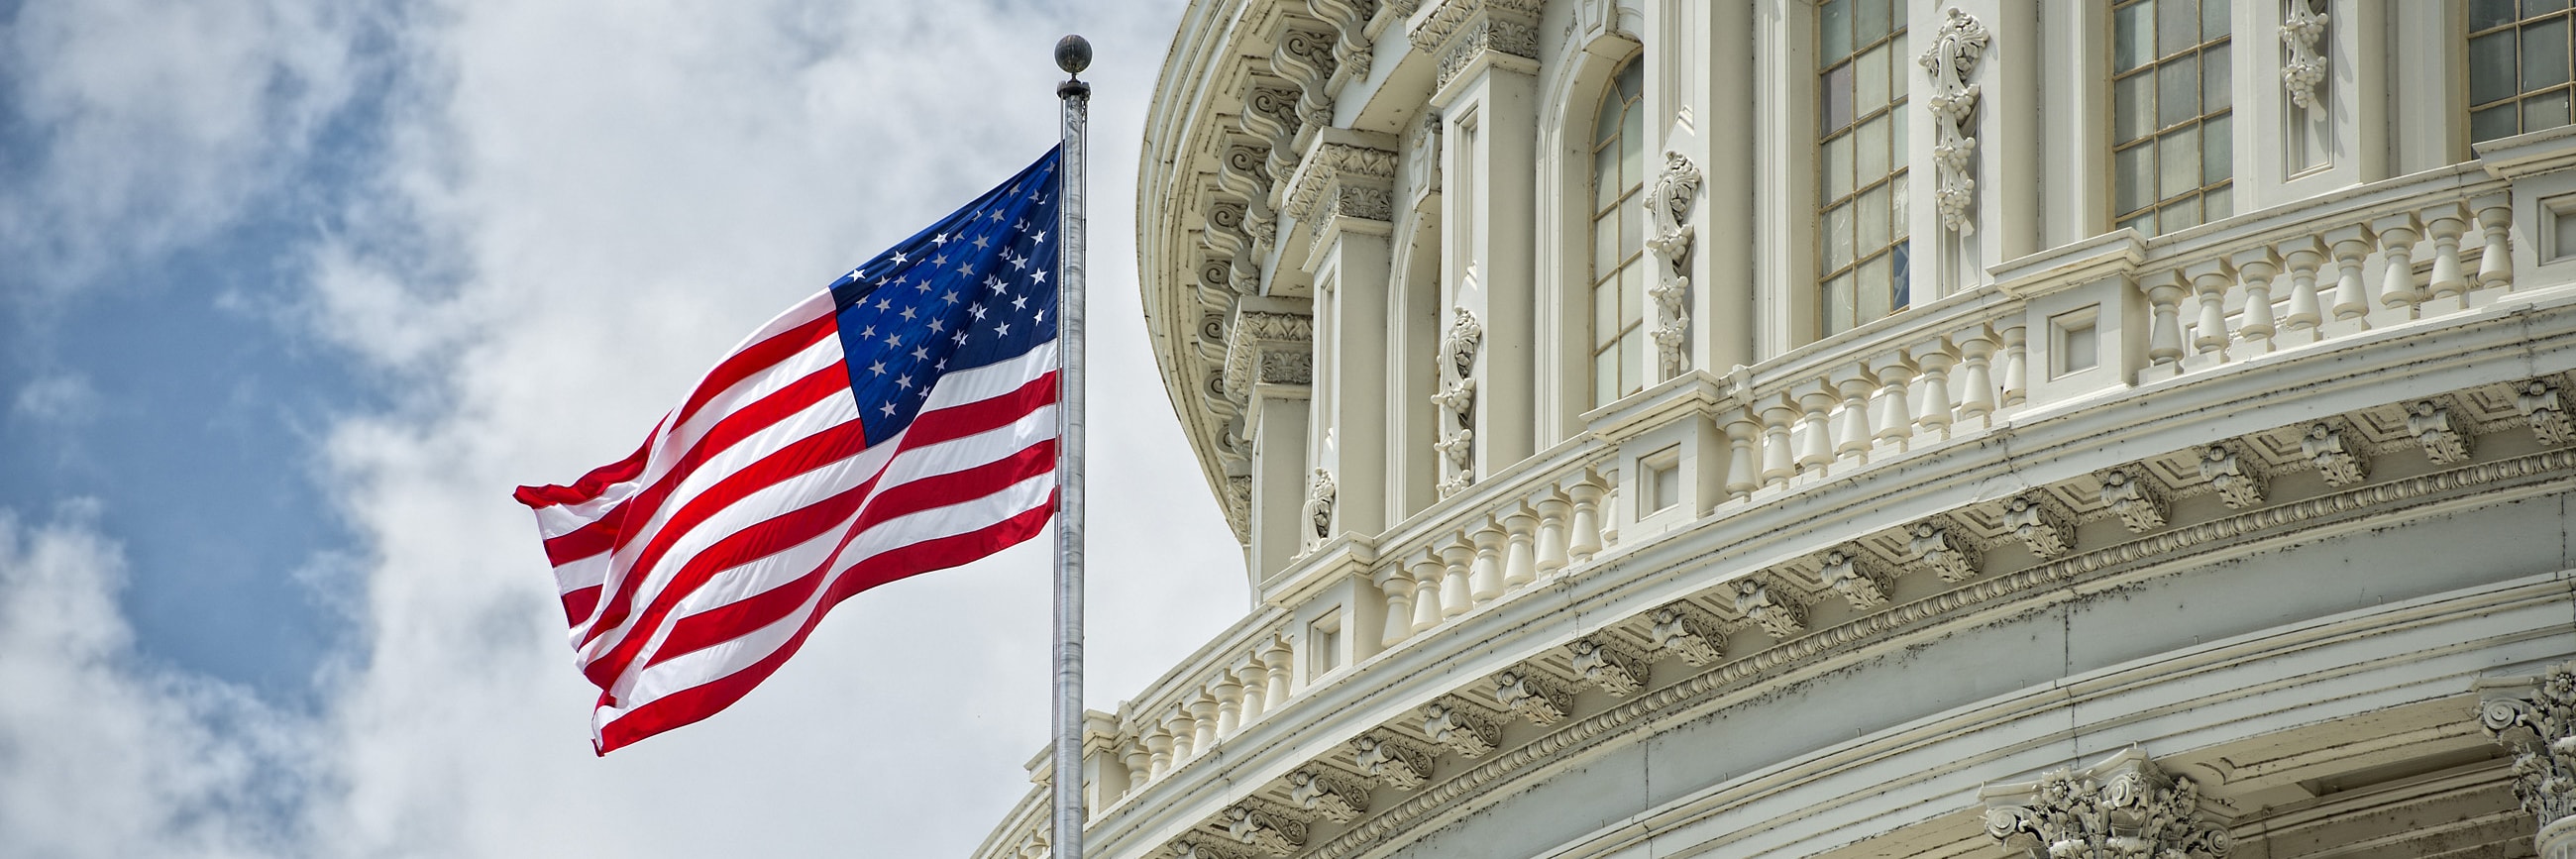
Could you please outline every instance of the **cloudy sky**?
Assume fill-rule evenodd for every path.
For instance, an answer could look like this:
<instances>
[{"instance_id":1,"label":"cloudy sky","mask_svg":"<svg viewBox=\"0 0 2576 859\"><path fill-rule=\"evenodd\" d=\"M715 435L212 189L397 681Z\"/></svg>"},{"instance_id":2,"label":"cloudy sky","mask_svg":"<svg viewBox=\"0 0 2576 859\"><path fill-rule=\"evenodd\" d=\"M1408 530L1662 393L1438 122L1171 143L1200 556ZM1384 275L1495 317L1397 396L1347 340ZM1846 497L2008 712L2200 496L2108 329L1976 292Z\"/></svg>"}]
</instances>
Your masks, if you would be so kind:
<instances>
[{"instance_id":1,"label":"cloudy sky","mask_svg":"<svg viewBox=\"0 0 2576 859\"><path fill-rule=\"evenodd\" d=\"M1022 766L1045 744L1046 554L1041 540L964 569L894 584L842 605L787 668L730 712L601 759L590 754L587 686L576 676L530 516L508 498L517 483L561 482L625 454L725 348L791 302L1010 175L1055 142L1052 42L1077 30L1097 44L1092 186L1093 448L1091 706L1109 710L1231 621L1246 603L1239 556L1180 437L1146 349L1135 286L1130 205L1143 110L1182 1L1030 0L0 0L0 855L13 857L964 856L1029 786Z\"/></svg>"}]
</instances>

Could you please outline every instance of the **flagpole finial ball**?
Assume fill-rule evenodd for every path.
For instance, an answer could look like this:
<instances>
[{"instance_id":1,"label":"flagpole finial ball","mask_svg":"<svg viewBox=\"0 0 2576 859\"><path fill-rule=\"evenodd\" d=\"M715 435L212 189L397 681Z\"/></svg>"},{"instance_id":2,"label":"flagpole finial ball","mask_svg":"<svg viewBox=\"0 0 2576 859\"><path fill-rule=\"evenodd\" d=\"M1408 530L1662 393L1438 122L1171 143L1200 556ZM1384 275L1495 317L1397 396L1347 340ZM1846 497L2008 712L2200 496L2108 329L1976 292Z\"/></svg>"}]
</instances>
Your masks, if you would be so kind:
<instances>
[{"instance_id":1,"label":"flagpole finial ball","mask_svg":"<svg viewBox=\"0 0 2576 859\"><path fill-rule=\"evenodd\" d=\"M1092 48L1088 41L1079 35L1066 35L1055 45L1054 54L1057 65L1069 74L1078 74L1086 69L1092 60Z\"/></svg>"}]
</instances>

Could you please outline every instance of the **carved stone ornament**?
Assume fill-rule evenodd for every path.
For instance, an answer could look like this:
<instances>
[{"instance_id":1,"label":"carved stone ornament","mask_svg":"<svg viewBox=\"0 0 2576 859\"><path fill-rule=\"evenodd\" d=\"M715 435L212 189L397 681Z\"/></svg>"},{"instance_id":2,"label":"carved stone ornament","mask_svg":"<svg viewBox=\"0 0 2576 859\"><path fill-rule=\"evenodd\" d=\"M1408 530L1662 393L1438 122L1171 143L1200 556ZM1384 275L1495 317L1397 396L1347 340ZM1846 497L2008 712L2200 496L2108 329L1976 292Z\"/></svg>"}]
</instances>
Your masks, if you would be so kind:
<instances>
[{"instance_id":1,"label":"carved stone ornament","mask_svg":"<svg viewBox=\"0 0 2576 859\"><path fill-rule=\"evenodd\" d=\"M2535 815L2542 829L2576 812L2576 662L2554 666L2521 696L2497 698L2481 702L2480 722L2489 737L2517 753L2513 764L2514 790L2524 809Z\"/></svg>"},{"instance_id":2,"label":"carved stone ornament","mask_svg":"<svg viewBox=\"0 0 2576 859\"><path fill-rule=\"evenodd\" d=\"M1618 644L1588 636L1567 643L1571 667L1586 681L1594 684L1614 696L1626 696L1642 689L1648 678L1648 665L1643 657Z\"/></svg>"},{"instance_id":3,"label":"carved stone ornament","mask_svg":"<svg viewBox=\"0 0 2576 859\"><path fill-rule=\"evenodd\" d=\"M1307 6L1317 17L1332 25L1340 35L1333 52L1339 69L1333 79L1338 83L1367 78L1372 48L1367 31L1368 22L1378 13L1379 0L1308 0Z\"/></svg>"},{"instance_id":4,"label":"carved stone ornament","mask_svg":"<svg viewBox=\"0 0 2576 859\"><path fill-rule=\"evenodd\" d=\"M1723 659L1723 637L1715 620L1699 609L1686 604L1677 603L1659 608L1650 614L1650 635L1661 649L1679 655L1692 666L1708 666Z\"/></svg>"},{"instance_id":5,"label":"carved stone ornament","mask_svg":"<svg viewBox=\"0 0 2576 859\"><path fill-rule=\"evenodd\" d=\"M1436 92L1445 87L1476 58L1488 51L1533 60L1538 56L1539 36L1537 21L1545 0L1442 0L1406 34L1415 51L1440 57L1432 89Z\"/></svg>"},{"instance_id":6,"label":"carved stone ornament","mask_svg":"<svg viewBox=\"0 0 2576 859\"><path fill-rule=\"evenodd\" d=\"M1454 309L1453 322L1444 336L1440 352L1442 390L1431 398L1449 418L1441 424L1441 435L1434 448L1442 456L1444 477L1438 487L1439 495L1444 498L1463 490L1474 482L1473 434L1475 399L1475 364L1482 340L1482 327L1475 313L1462 306ZM1462 291L1472 291L1477 274L1470 265Z\"/></svg>"},{"instance_id":7,"label":"carved stone ornament","mask_svg":"<svg viewBox=\"0 0 2576 859\"><path fill-rule=\"evenodd\" d=\"M2301 452L2319 471L2329 486L2340 487L2360 483L2367 479L2368 472L2367 461L2350 449L2356 445L2347 444L2345 431L2329 422L2319 422L2312 425L2301 439Z\"/></svg>"},{"instance_id":8,"label":"carved stone ornament","mask_svg":"<svg viewBox=\"0 0 2576 859\"><path fill-rule=\"evenodd\" d=\"M1689 319L1686 306L1689 284L1687 261L1693 238L1693 227L1687 222L1702 182L1702 172L1682 153L1667 151L1665 166L1644 198L1650 232L1644 243L1660 262L1657 281L1648 291L1657 308L1657 319L1651 336L1657 347L1661 378L1670 378L1682 372Z\"/></svg>"},{"instance_id":9,"label":"carved stone ornament","mask_svg":"<svg viewBox=\"0 0 2576 859\"><path fill-rule=\"evenodd\" d=\"M1272 69L1298 86L1301 92L1299 115L1305 126L1321 128L1332 124L1332 99L1329 87L1340 64L1334 47L1339 40L1337 34L1312 27L1315 22L1298 16L1283 16L1283 22L1273 38L1275 48L1271 58Z\"/></svg>"},{"instance_id":10,"label":"carved stone ornament","mask_svg":"<svg viewBox=\"0 0 2576 859\"><path fill-rule=\"evenodd\" d=\"M1776 639L1786 639L1805 633L1806 622L1802 605L1786 597L1776 596L1767 583L1753 579L1742 579L1733 583L1735 609L1748 621L1760 627Z\"/></svg>"},{"instance_id":11,"label":"carved stone ornament","mask_svg":"<svg viewBox=\"0 0 2576 859\"><path fill-rule=\"evenodd\" d=\"M1356 780L1329 769L1312 765L1292 772L1288 777L1291 798L1303 808L1335 822L1348 822L1368 809L1367 789Z\"/></svg>"},{"instance_id":12,"label":"carved stone ornament","mask_svg":"<svg viewBox=\"0 0 2576 859\"><path fill-rule=\"evenodd\" d=\"M1319 543L1330 538L1334 519L1337 487L1331 472L1322 468L1315 468L1312 473L1307 495L1306 513L1310 526L1311 543Z\"/></svg>"},{"instance_id":13,"label":"carved stone ornament","mask_svg":"<svg viewBox=\"0 0 2576 859\"><path fill-rule=\"evenodd\" d=\"M2140 468L2132 465L2107 470L2098 475L2103 501L2132 533L2143 533L2164 527L2168 521L2167 507L2162 494Z\"/></svg>"},{"instance_id":14,"label":"carved stone ornament","mask_svg":"<svg viewBox=\"0 0 2576 859\"><path fill-rule=\"evenodd\" d=\"M2281 75L2291 103L2302 109L2313 110L2319 106L2318 86L2326 79L2328 59L2319 49L2319 43L2329 21L2329 14L2313 5L2312 0L2291 0L2289 14L2279 29L2281 39L2292 55L2283 65Z\"/></svg>"},{"instance_id":15,"label":"carved stone ornament","mask_svg":"<svg viewBox=\"0 0 2576 859\"><path fill-rule=\"evenodd\" d=\"M2226 828L2202 812L2195 781L2165 774L2142 754L2133 750L2085 771L2060 770L2043 776L2025 803L1990 808L1985 815L1985 831L2003 845L2033 859L2223 859L2233 850Z\"/></svg>"},{"instance_id":16,"label":"carved stone ornament","mask_svg":"<svg viewBox=\"0 0 2576 859\"><path fill-rule=\"evenodd\" d=\"M1354 738L1350 743L1356 753L1355 762L1362 772L1379 779L1396 788L1410 790L1423 786L1432 774L1433 757L1429 751L1404 740L1371 733Z\"/></svg>"},{"instance_id":17,"label":"carved stone ornament","mask_svg":"<svg viewBox=\"0 0 2576 859\"><path fill-rule=\"evenodd\" d=\"M1301 314L1246 311L1239 314L1230 329L1224 377L1228 394L1238 399L1246 398L1255 384L1307 385L1312 381L1312 317Z\"/></svg>"},{"instance_id":18,"label":"carved stone ornament","mask_svg":"<svg viewBox=\"0 0 2576 859\"><path fill-rule=\"evenodd\" d=\"M2044 499L2032 494L2010 498L2005 505L2005 525L2037 556L2043 559L2054 558L2069 552L2074 546L2075 531L2070 518Z\"/></svg>"},{"instance_id":19,"label":"carved stone ornament","mask_svg":"<svg viewBox=\"0 0 2576 859\"><path fill-rule=\"evenodd\" d=\"M1491 719L1452 701L1435 701L1422 707L1424 734L1464 758L1476 758L1492 751L1500 740L1500 727Z\"/></svg>"},{"instance_id":20,"label":"carved stone ornament","mask_svg":"<svg viewBox=\"0 0 2576 859\"><path fill-rule=\"evenodd\" d=\"M1211 841L1202 836L1194 834L1184 836L1170 844L1170 859L1246 859L1248 854L1234 847Z\"/></svg>"},{"instance_id":21,"label":"carved stone ornament","mask_svg":"<svg viewBox=\"0 0 2576 859\"><path fill-rule=\"evenodd\" d=\"M1839 593L1856 609L1869 610L1886 605L1888 601L1889 578L1859 547L1847 545L1830 550L1823 556L1818 578L1821 583Z\"/></svg>"},{"instance_id":22,"label":"carved stone ornament","mask_svg":"<svg viewBox=\"0 0 2576 859\"><path fill-rule=\"evenodd\" d=\"M1516 666L1495 675L1495 692L1499 702L1539 725L1552 725L1566 716L1573 700L1572 692L1553 678L1525 666Z\"/></svg>"},{"instance_id":23,"label":"carved stone ornament","mask_svg":"<svg viewBox=\"0 0 2576 859\"><path fill-rule=\"evenodd\" d=\"M1392 198L1389 190L1396 175L1397 154L1383 149L1339 143L1326 142L1317 145L1297 175L1297 184L1289 190L1286 202L1288 213L1300 219L1319 223L1327 216L1352 217L1381 221L1391 220Z\"/></svg>"},{"instance_id":24,"label":"carved stone ornament","mask_svg":"<svg viewBox=\"0 0 2576 859\"><path fill-rule=\"evenodd\" d=\"M2407 404L2407 427L2422 446L2429 460L2435 464L2451 464L2465 462L2471 455L2470 437L2454 427L2450 410L2429 399Z\"/></svg>"},{"instance_id":25,"label":"carved stone ornament","mask_svg":"<svg viewBox=\"0 0 2576 859\"><path fill-rule=\"evenodd\" d=\"M1908 547L1917 564L1936 573L1944 580L1954 582L1974 577L1980 571L1982 560L1976 547L1947 527L1930 522L1921 522L1911 526Z\"/></svg>"},{"instance_id":26,"label":"carved stone ornament","mask_svg":"<svg viewBox=\"0 0 2576 859\"><path fill-rule=\"evenodd\" d=\"M1979 97L1979 86L1967 80L1977 69L1991 36L1981 21L1952 6L1926 52L1917 60L1932 76L1934 92L1927 105L1934 118L1937 135L1934 153L1937 175L1935 202L1945 227L1964 236L1975 232L1968 211L1976 188L1970 169L1977 141L1969 132Z\"/></svg>"},{"instance_id":27,"label":"carved stone ornament","mask_svg":"<svg viewBox=\"0 0 2576 859\"><path fill-rule=\"evenodd\" d=\"M2219 444L2203 447L2198 463L2199 472L2229 508L2242 510L2262 505L2266 489L2266 477L2256 460L2241 454L2233 445Z\"/></svg>"},{"instance_id":28,"label":"carved stone ornament","mask_svg":"<svg viewBox=\"0 0 2576 859\"><path fill-rule=\"evenodd\" d=\"M1286 810L1258 800L1245 800L1225 809L1221 817L1228 834L1240 842L1277 856L1288 856L1305 846L1308 824L1287 814Z\"/></svg>"},{"instance_id":29,"label":"carved stone ornament","mask_svg":"<svg viewBox=\"0 0 2576 859\"><path fill-rule=\"evenodd\" d=\"M2529 422L2538 441L2545 445L2564 445L2576 440L2576 422L2571 422L2560 390L2545 379L2532 379L2521 384L2516 395L2517 408Z\"/></svg>"}]
</instances>

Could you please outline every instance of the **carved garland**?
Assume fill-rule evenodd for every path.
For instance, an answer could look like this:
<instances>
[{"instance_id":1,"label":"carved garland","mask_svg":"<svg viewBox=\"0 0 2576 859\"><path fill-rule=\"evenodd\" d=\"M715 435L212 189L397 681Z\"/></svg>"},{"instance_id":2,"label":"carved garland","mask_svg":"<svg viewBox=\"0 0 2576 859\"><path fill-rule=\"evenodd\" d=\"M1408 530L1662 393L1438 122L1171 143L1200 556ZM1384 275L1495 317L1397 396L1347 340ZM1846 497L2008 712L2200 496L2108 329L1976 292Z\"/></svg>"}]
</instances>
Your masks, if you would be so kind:
<instances>
[{"instance_id":1,"label":"carved garland","mask_svg":"<svg viewBox=\"0 0 2576 859\"><path fill-rule=\"evenodd\" d=\"M1968 213L1976 186L1969 172L1976 145L1969 126L1979 99L1979 87L1967 80L1977 68L1991 36L1982 23L1954 6L1935 36L1932 46L1917 60L1933 78L1934 94L1927 102L1938 130L1935 151L1937 174L1935 201L1945 227L1966 236L1975 232Z\"/></svg>"},{"instance_id":2,"label":"carved garland","mask_svg":"<svg viewBox=\"0 0 2576 859\"><path fill-rule=\"evenodd\" d=\"M2281 76L2291 102L2301 109L2314 110L2319 106L2318 87L2326 78L2328 58L2317 49L2329 20L2329 14L2312 6L2311 0L2290 0L2290 14L2279 29L2280 37L2293 56L2283 64Z\"/></svg>"},{"instance_id":3,"label":"carved garland","mask_svg":"<svg viewBox=\"0 0 2576 859\"><path fill-rule=\"evenodd\" d=\"M1689 321L1686 306L1689 283L1687 257L1693 243L1693 227L1687 222L1702 182L1702 172L1682 153L1667 151L1665 167L1643 200L1652 234L1644 241L1659 261L1658 282L1647 290L1659 313L1652 335L1658 351L1660 378L1670 378L1681 374L1685 363L1683 346Z\"/></svg>"},{"instance_id":4,"label":"carved garland","mask_svg":"<svg viewBox=\"0 0 2576 859\"><path fill-rule=\"evenodd\" d=\"M1440 371L1444 382L1442 390L1431 397L1445 416L1435 448L1442 456L1446 475L1438 486L1439 495L1444 498L1463 490L1474 482L1473 443L1475 388L1474 364L1481 345L1482 328L1475 314L1463 306L1455 309L1453 322L1443 340ZM1472 289L1475 274L1471 266L1467 285Z\"/></svg>"}]
</instances>

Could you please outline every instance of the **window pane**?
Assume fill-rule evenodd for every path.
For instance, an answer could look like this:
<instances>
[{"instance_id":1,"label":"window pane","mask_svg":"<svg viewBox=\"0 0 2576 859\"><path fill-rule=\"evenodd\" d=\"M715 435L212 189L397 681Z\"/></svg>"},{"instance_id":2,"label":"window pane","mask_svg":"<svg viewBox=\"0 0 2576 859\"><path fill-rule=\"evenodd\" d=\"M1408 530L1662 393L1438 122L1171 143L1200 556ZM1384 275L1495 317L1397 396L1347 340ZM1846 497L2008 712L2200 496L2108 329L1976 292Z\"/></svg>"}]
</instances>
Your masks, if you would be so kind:
<instances>
[{"instance_id":1,"label":"window pane","mask_svg":"<svg viewBox=\"0 0 2576 859\"><path fill-rule=\"evenodd\" d=\"M2152 236L2157 234L2157 223L2154 212L2150 210L2142 213L2135 217L2119 222L2118 226L2124 228L2131 228L2146 236Z\"/></svg>"},{"instance_id":2,"label":"window pane","mask_svg":"<svg viewBox=\"0 0 2576 859\"><path fill-rule=\"evenodd\" d=\"M1907 200L1907 176L1900 174L1889 183L1891 201L1890 205L1892 218L1891 232L1893 237L1900 240L1909 235Z\"/></svg>"},{"instance_id":3,"label":"window pane","mask_svg":"<svg viewBox=\"0 0 2576 859\"><path fill-rule=\"evenodd\" d=\"M2532 97L2523 102L2522 128L2533 131L2570 124L2570 91L2563 89L2550 94Z\"/></svg>"},{"instance_id":4,"label":"window pane","mask_svg":"<svg viewBox=\"0 0 2576 859\"><path fill-rule=\"evenodd\" d=\"M1615 82L1623 102L1631 102L1642 96L1642 63L1632 61L1621 69Z\"/></svg>"},{"instance_id":5,"label":"window pane","mask_svg":"<svg viewBox=\"0 0 2576 859\"><path fill-rule=\"evenodd\" d=\"M2211 191L2205 194L2202 199L2202 214L2205 221L2216 221L2229 217L2233 214L2232 207L2232 186Z\"/></svg>"},{"instance_id":6,"label":"window pane","mask_svg":"<svg viewBox=\"0 0 2576 859\"><path fill-rule=\"evenodd\" d=\"M2517 134L2516 117L2518 107L2510 102L2498 106L2474 112L2471 117L2472 141L2485 141Z\"/></svg>"},{"instance_id":7,"label":"window pane","mask_svg":"<svg viewBox=\"0 0 2576 859\"><path fill-rule=\"evenodd\" d=\"M1645 300L1643 278L1647 265L1632 265L1621 270L1617 287L1620 306L1620 326L1623 331L1637 326L1641 320L1642 308Z\"/></svg>"},{"instance_id":8,"label":"window pane","mask_svg":"<svg viewBox=\"0 0 2576 859\"><path fill-rule=\"evenodd\" d=\"M1891 250L1892 269L1891 302L1893 308L1900 309L1910 306L1910 248L1908 243L1900 242Z\"/></svg>"},{"instance_id":9,"label":"window pane","mask_svg":"<svg viewBox=\"0 0 2576 859\"><path fill-rule=\"evenodd\" d=\"M1882 255L1861 266L1856 287L1856 323L1863 323L1883 317L1892 312L1892 259L1886 255Z\"/></svg>"},{"instance_id":10,"label":"window pane","mask_svg":"<svg viewBox=\"0 0 2576 859\"><path fill-rule=\"evenodd\" d=\"M2232 116L2222 116L2207 120L2202 125L2203 139L2201 153L2202 160L2201 183L2206 185L2219 183L2232 178Z\"/></svg>"},{"instance_id":11,"label":"window pane","mask_svg":"<svg viewBox=\"0 0 2576 859\"><path fill-rule=\"evenodd\" d=\"M1621 156L1622 194L1641 186L1643 165L1642 150L1646 139L1642 130L1644 110L1641 104L1626 110L1620 145Z\"/></svg>"},{"instance_id":12,"label":"window pane","mask_svg":"<svg viewBox=\"0 0 2576 859\"><path fill-rule=\"evenodd\" d=\"M1636 330L1624 334L1620 342L1620 378L1617 390L1620 397L1639 390L1644 374L1644 331Z\"/></svg>"},{"instance_id":13,"label":"window pane","mask_svg":"<svg viewBox=\"0 0 2576 859\"><path fill-rule=\"evenodd\" d=\"M1619 207L1617 217L1620 231L1618 249L1619 259L1623 262L1627 259L1636 255L1642 248L1642 221L1645 214L1641 205L1624 205Z\"/></svg>"},{"instance_id":14,"label":"window pane","mask_svg":"<svg viewBox=\"0 0 2576 859\"><path fill-rule=\"evenodd\" d=\"M2165 127L2189 120L2198 114L2198 65L2186 58L2161 65L2156 70L2158 97L2157 126Z\"/></svg>"},{"instance_id":15,"label":"window pane","mask_svg":"<svg viewBox=\"0 0 2576 859\"><path fill-rule=\"evenodd\" d=\"M2121 79L2114 84L2114 141L2121 144L2154 131L2154 73L2148 72Z\"/></svg>"},{"instance_id":16,"label":"window pane","mask_svg":"<svg viewBox=\"0 0 2576 859\"><path fill-rule=\"evenodd\" d=\"M1853 135L1855 184L1874 181L1889 173L1888 139L1890 119L1883 115L1864 124Z\"/></svg>"},{"instance_id":17,"label":"window pane","mask_svg":"<svg viewBox=\"0 0 2576 859\"><path fill-rule=\"evenodd\" d=\"M1826 271L1834 271L1849 265L1854 255L1853 205L1847 204L1827 211L1824 221L1826 234L1824 243L1826 250L1825 265Z\"/></svg>"},{"instance_id":18,"label":"window pane","mask_svg":"<svg viewBox=\"0 0 2576 859\"><path fill-rule=\"evenodd\" d=\"M2546 23L2521 28L2521 90L2526 93L2569 81L2569 20L2561 16Z\"/></svg>"},{"instance_id":19,"label":"window pane","mask_svg":"<svg viewBox=\"0 0 2576 859\"><path fill-rule=\"evenodd\" d=\"M1892 59L1889 73L1891 101L1903 101L1909 89L1909 74L1920 67L1911 59L1914 55L1909 52L1908 40L1905 34L1901 32L1889 42Z\"/></svg>"},{"instance_id":20,"label":"window pane","mask_svg":"<svg viewBox=\"0 0 2576 859\"><path fill-rule=\"evenodd\" d=\"M2567 0L2523 0L2523 17L2534 17L2551 12L2567 9L2568 4Z\"/></svg>"},{"instance_id":21,"label":"window pane","mask_svg":"<svg viewBox=\"0 0 2576 859\"><path fill-rule=\"evenodd\" d=\"M2471 0L2469 7L2469 27L2471 31L2482 30L2516 21L2518 17L2515 7L2515 0Z\"/></svg>"},{"instance_id":22,"label":"window pane","mask_svg":"<svg viewBox=\"0 0 2576 859\"><path fill-rule=\"evenodd\" d=\"M1614 279L1595 287L1593 316L1594 344L1596 351L1614 343L1619 330L1618 318L1617 281Z\"/></svg>"},{"instance_id":23,"label":"window pane","mask_svg":"<svg viewBox=\"0 0 2576 859\"><path fill-rule=\"evenodd\" d=\"M2160 218L2164 232L2175 232L2197 225L2201 223L2198 198L2194 197L2163 207L2160 211Z\"/></svg>"},{"instance_id":24,"label":"window pane","mask_svg":"<svg viewBox=\"0 0 2576 859\"><path fill-rule=\"evenodd\" d=\"M2154 174L2156 145L2152 140L2115 154L2115 211L2122 214L2134 211L2153 202Z\"/></svg>"},{"instance_id":25,"label":"window pane","mask_svg":"<svg viewBox=\"0 0 2576 859\"><path fill-rule=\"evenodd\" d=\"M1616 370L1617 354L1615 348L1597 352L1594 359L1595 368L1594 379L1594 403L1596 407L1608 404L1616 399L1618 382Z\"/></svg>"},{"instance_id":26,"label":"window pane","mask_svg":"<svg viewBox=\"0 0 2576 859\"><path fill-rule=\"evenodd\" d=\"M1824 288L1819 312L1824 334L1829 335L1852 327L1852 301L1850 295L1852 276L1846 275L1830 280Z\"/></svg>"},{"instance_id":27,"label":"window pane","mask_svg":"<svg viewBox=\"0 0 2576 859\"><path fill-rule=\"evenodd\" d=\"M1891 16L1889 0L1859 0L1855 12L1853 44L1865 44L1887 34L1891 29Z\"/></svg>"},{"instance_id":28,"label":"window pane","mask_svg":"<svg viewBox=\"0 0 2576 859\"><path fill-rule=\"evenodd\" d=\"M1840 61L1851 52L1850 25L1851 0L1828 0L1818 11L1818 60L1821 65Z\"/></svg>"},{"instance_id":29,"label":"window pane","mask_svg":"<svg viewBox=\"0 0 2576 859\"><path fill-rule=\"evenodd\" d=\"M2225 37L2230 33L2229 10L2229 0L2201 0L2202 21L2200 38L2205 41L2214 40Z\"/></svg>"},{"instance_id":30,"label":"window pane","mask_svg":"<svg viewBox=\"0 0 2576 859\"><path fill-rule=\"evenodd\" d=\"M1622 191L1617 170L1618 147L1613 139L1612 144L1595 152L1594 182L1596 190L1594 208L1595 213L1605 210L1617 200Z\"/></svg>"},{"instance_id":31,"label":"window pane","mask_svg":"<svg viewBox=\"0 0 2576 859\"><path fill-rule=\"evenodd\" d=\"M2507 30L2473 38L2469 46L2469 78L2470 100L2473 105L2481 105L2513 96L2516 91L2515 31Z\"/></svg>"},{"instance_id":32,"label":"window pane","mask_svg":"<svg viewBox=\"0 0 2576 859\"><path fill-rule=\"evenodd\" d=\"M2157 17L2157 45L2159 58L2188 49L2200 41L2200 10L2194 0L2160 0Z\"/></svg>"},{"instance_id":33,"label":"window pane","mask_svg":"<svg viewBox=\"0 0 2576 859\"><path fill-rule=\"evenodd\" d=\"M1882 185L1860 195L1857 203L1855 248L1859 254L1873 253L1889 242L1889 187Z\"/></svg>"},{"instance_id":34,"label":"window pane","mask_svg":"<svg viewBox=\"0 0 2576 859\"><path fill-rule=\"evenodd\" d=\"M2146 0L2115 11L2113 46L2115 72L2132 69L2152 61L2155 55L2152 22L2154 0Z\"/></svg>"},{"instance_id":35,"label":"window pane","mask_svg":"<svg viewBox=\"0 0 2576 859\"><path fill-rule=\"evenodd\" d=\"M1892 164L1899 168L1905 165L1906 159L1905 151L1908 145L1906 134L1906 111L1901 109L1890 112L1891 129L1889 133L1892 151ZM1912 65L1901 61L1894 64L1901 69ZM1899 89L1897 99L1901 103L1903 99L1903 90ZM1905 56L1899 52L1898 57Z\"/></svg>"},{"instance_id":36,"label":"window pane","mask_svg":"<svg viewBox=\"0 0 2576 859\"><path fill-rule=\"evenodd\" d=\"M1615 214L1605 214L1594 221L1592 278L1596 280L1609 276L1620 260L1617 254L1617 218Z\"/></svg>"},{"instance_id":37,"label":"window pane","mask_svg":"<svg viewBox=\"0 0 2576 859\"><path fill-rule=\"evenodd\" d=\"M1852 66L1844 65L1824 74L1819 83L1819 109L1820 133L1830 133L1846 126L1852 118Z\"/></svg>"},{"instance_id":38,"label":"window pane","mask_svg":"<svg viewBox=\"0 0 2576 859\"><path fill-rule=\"evenodd\" d=\"M2159 160L2159 176L2158 199L2169 198L2195 190L2200 185L2199 128L2187 127L2164 135L2158 140Z\"/></svg>"},{"instance_id":39,"label":"window pane","mask_svg":"<svg viewBox=\"0 0 2576 859\"><path fill-rule=\"evenodd\" d=\"M2200 111L2205 114L2228 110L2232 105L2232 79L2230 71L2229 51L2224 44L2204 51L2200 56L2201 68L2200 72L2202 89Z\"/></svg>"},{"instance_id":40,"label":"window pane","mask_svg":"<svg viewBox=\"0 0 2576 859\"><path fill-rule=\"evenodd\" d=\"M1863 54L1853 65L1852 77L1854 88L1852 107L1855 116L1864 115L1886 104L1888 100L1887 68L1891 51L1890 46L1882 45Z\"/></svg>"},{"instance_id":41,"label":"window pane","mask_svg":"<svg viewBox=\"0 0 2576 859\"><path fill-rule=\"evenodd\" d=\"M1823 149L1823 199L1819 202L1831 202L1849 194L1853 184L1852 159L1852 135L1847 135L1828 142Z\"/></svg>"}]
</instances>

